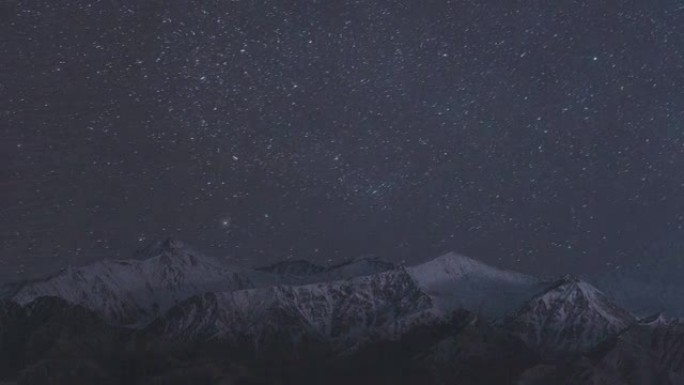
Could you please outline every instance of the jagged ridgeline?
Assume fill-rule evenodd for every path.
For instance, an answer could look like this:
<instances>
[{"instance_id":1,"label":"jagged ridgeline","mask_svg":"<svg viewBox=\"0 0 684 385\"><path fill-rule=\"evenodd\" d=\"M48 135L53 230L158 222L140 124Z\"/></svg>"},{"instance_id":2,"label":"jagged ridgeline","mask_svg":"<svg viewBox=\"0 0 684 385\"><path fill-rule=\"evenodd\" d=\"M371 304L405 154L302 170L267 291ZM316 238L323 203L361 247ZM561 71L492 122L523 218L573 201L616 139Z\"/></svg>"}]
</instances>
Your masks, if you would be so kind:
<instances>
[{"instance_id":1,"label":"jagged ridgeline","mask_svg":"<svg viewBox=\"0 0 684 385\"><path fill-rule=\"evenodd\" d=\"M416 266L398 266L373 258L359 258L329 268L298 259L252 270L235 268L222 260L203 256L175 239L152 244L129 260L103 261L84 266L68 268L41 280L15 283L3 291L4 298L0 305L0 379L11 383L28 384L524 384L683 384L684 366L684 325L660 316L639 320L589 283L569 276L550 281L499 269L452 252Z\"/></svg>"}]
</instances>

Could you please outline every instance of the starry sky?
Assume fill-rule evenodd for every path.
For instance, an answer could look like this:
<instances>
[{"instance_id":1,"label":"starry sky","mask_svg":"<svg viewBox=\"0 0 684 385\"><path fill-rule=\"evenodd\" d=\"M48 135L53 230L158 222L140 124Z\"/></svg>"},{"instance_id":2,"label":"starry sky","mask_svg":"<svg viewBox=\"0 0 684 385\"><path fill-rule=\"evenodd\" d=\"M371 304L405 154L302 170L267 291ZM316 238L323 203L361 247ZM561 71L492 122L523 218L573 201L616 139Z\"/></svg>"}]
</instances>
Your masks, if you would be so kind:
<instances>
[{"instance_id":1,"label":"starry sky","mask_svg":"<svg viewBox=\"0 0 684 385\"><path fill-rule=\"evenodd\" d=\"M169 236L183 240L208 254L227 257L249 267L297 257L327 263L372 254L395 262L423 260L453 249L501 266L538 274L579 273L608 270L649 258L642 251L657 240L684 238L684 28L683 0L559 0L555 1L475 0L346 0L258 1L6 0L0 8L0 279L45 273L68 264L127 257L147 242Z\"/></svg>"}]
</instances>

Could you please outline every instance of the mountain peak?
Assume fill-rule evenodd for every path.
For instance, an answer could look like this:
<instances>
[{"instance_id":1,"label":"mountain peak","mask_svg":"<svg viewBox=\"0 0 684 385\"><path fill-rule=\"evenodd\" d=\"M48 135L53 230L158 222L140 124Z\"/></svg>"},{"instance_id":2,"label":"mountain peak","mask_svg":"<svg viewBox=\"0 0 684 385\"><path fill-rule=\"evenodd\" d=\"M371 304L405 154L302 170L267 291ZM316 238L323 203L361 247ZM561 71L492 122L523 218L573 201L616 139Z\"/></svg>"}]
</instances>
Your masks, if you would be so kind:
<instances>
[{"instance_id":1,"label":"mountain peak","mask_svg":"<svg viewBox=\"0 0 684 385\"><path fill-rule=\"evenodd\" d=\"M551 282L546 291L551 291L551 290L564 288L581 286L584 282L579 278L570 274L566 274L555 280L546 282ZM591 288L594 290L598 290L592 286Z\"/></svg>"},{"instance_id":2,"label":"mountain peak","mask_svg":"<svg viewBox=\"0 0 684 385\"><path fill-rule=\"evenodd\" d=\"M537 280L529 276L515 272L501 269L487 264L476 259L453 252L449 252L434 259L424 263L411 267L410 269L425 276L438 275L446 274L452 278L463 277L473 277L471 278L486 277L493 279L507 281L526 282L528 283Z\"/></svg>"},{"instance_id":3,"label":"mountain peak","mask_svg":"<svg viewBox=\"0 0 684 385\"><path fill-rule=\"evenodd\" d=\"M636 321L634 316L614 303L600 291L588 283L571 276L564 276L548 287L545 291L528 301L509 322L513 331L531 347L543 353L558 357L585 352L596 346L603 340L622 331Z\"/></svg>"},{"instance_id":4,"label":"mountain peak","mask_svg":"<svg viewBox=\"0 0 684 385\"><path fill-rule=\"evenodd\" d=\"M185 247L185 245L182 241L172 238L166 238L162 243L162 247L165 249L170 250L174 250L181 249Z\"/></svg>"},{"instance_id":5,"label":"mountain peak","mask_svg":"<svg viewBox=\"0 0 684 385\"><path fill-rule=\"evenodd\" d=\"M500 318L512 311L538 291L538 282L536 278L515 272L503 270L486 264L475 259L451 252L426 262L406 269L424 291L430 295L438 308L444 311L449 311L461 308L471 310L493 318Z\"/></svg>"},{"instance_id":6,"label":"mountain peak","mask_svg":"<svg viewBox=\"0 0 684 385\"><path fill-rule=\"evenodd\" d=\"M122 260L104 260L78 267L70 267L46 279L27 282L11 297L22 305L42 296L54 296L59 297L71 303L81 305L97 312L109 321L118 324L127 324L146 321L171 307L176 303L196 294L219 290L231 290L244 288L252 284L249 277L233 270L220 260L204 256L187 247L184 243L172 238L152 243L136 254L138 258Z\"/></svg>"},{"instance_id":7,"label":"mountain peak","mask_svg":"<svg viewBox=\"0 0 684 385\"><path fill-rule=\"evenodd\" d=\"M580 283L581 279L571 274L565 274L556 281L559 284L571 284Z\"/></svg>"},{"instance_id":8,"label":"mountain peak","mask_svg":"<svg viewBox=\"0 0 684 385\"><path fill-rule=\"evenodd\" d=\"M563 276L549 285L544 293L540 294L539 298L559 296L565 297L578 296L584 298L592 304L601 303L608 303L612 304L613 301L608 298L603 292L589 283L577 277L568 274Z\"/></svg>"},{"instance_id":9,"label":"mountain peak","mask_svg":"<svg viewBox=\"0 0 684 385\"><path fill-rule=\"evenodd\" d=\"M488 266L480 261L471 257L466 256L455 252L449 252L442 255L432 260L435 261L445 262L452 263L456 263L464 265L479 265Z\"/></svg>"},{"instance_id":10,"label":"mountain peak","mask_svg":"<svg viewBox=\"0 0 684 385\"><path fill-rule=\"evenodd\" d=\"M139 250L135 254L138 259L146 259L154 257L162 254L169 253L176 253L183 250L187 249L185 243L177 239L171 238L170 237L165 239L155 241L151 243Z\"/></svg>"}]
</instances>

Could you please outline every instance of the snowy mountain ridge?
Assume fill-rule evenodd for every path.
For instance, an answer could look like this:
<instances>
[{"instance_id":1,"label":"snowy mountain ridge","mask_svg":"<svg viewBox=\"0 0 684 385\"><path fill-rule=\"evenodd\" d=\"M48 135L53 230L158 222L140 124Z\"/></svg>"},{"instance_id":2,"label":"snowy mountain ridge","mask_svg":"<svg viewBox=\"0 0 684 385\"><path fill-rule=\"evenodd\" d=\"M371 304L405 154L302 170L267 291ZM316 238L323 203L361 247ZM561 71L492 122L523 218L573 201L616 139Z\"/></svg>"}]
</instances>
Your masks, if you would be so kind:
<instances>
[{"instance_id":1,"label":"snowy mountain ridge","mask_svg":"<svg viewBox=\"0 0 684 385\"><path fill-rule=\"evenodd\" d=\"M418 265L399 268L389 263L371 258L360 258L327 269L304 261L285 262L256 270L242 270L231 268L223 261L200 255L180 242L168 240L154 244L138 255L143 259L103 261L76 268L69 268L47 279L25 283L10 299L24 305L40 297L53 296L94 311L110 323L142 328L151 323L162 334L180 339L235 339L247 336L257 341L287 329L285 340L294 341L300 338L334 340L340 345L351 346L369 337L390 339L416 322L437 322L457 310L468 310L486 319L505 324L525 342L541 351L583 352L637 320L632 315L616 306L602 293L587 283L567 276L551 285L534 277L493 267L465 256L449 253Z\"/></svg>"},{"instance_id":2,"label":"snowy mountain ridge","mask_svg":"<svg viewBox=\"0 0 684 385\"><path fill-rule=\"evenodd\" d=\"M170 239L153 244L137 254L138 259L122 260L106 260L79 267L69 267L48 278L24 283L8 297L22 305L42 296L55 296L93 310L112 323L120 325L145 325L188 298L212 292L223 293L247 289L341 281L399 270L395 265L375 258L357 258L326 269L305 261L286 262L255 270L235 269L220 260L201 255L179 241ZM469 258L451 253L422 264L406 268L407 273L420 289L430 297L436 310L445 313L461 308L481 311L485 315L500 315L520 304L536 287L537 280L531 277L494 268Z\"/></svg>"},{"instance_id":3,"label":"snowy mountain ridge","mask_svg":"<svg viewBox=\"0 0 684 385\"><path fill-rule=\"evenodd\" d=\"M240 289L252 286L249 276L230 269L220 261L198 254L178 241L168 240L156 245L147 259L115 260L106 260L80 267L68 267L59 273L44 279L26 283L13 294L11 299L23 305L43 296L56 296L74 304L82 305L97 312L107 320L117 324L132 324L145 323L158 316L179 302L199 293L215 291Z\"/></svg>"},{"instance_id":4,"label":"snowy mountain ridge","mask_svg":"<svg viewBox=\"0 0 684 385\"><path fill-rule=\"evenodd\" d=\"M419 290L409 275L400 269L374 275L358 277L353 279L296 286L282 286L213 293L193 298L177 306L151 326L161 337L173 340L237 340L246 336L256 344L274 335L284 333L280 338L295 346L300 339L311 340L333 341L340 349L349 348L372 336L385 339L395 338L414 323L440 317L432 312L432 304L430 298Z\"/></svg>"},{"instance_id":5,"label":"snowy mountain ridge","mask_svg":"<svg viewBox=\"0 0 684 385\"><path fill-rule=\"evenodd\" d=\"M0 337L0 347L12 342L17 330L40 341L47 332L57 341L80 338L78 324L88 325L92 333L64 351L79 351L89 345L91 336L113 346L113 350L126 349L110 338L108 330L123 330L124 340L150 354L183 356L188 348L208 359L222 361L250 357L260 369L265 364L296 362L354 359L366 366L366 357L403 356L401 361L458 381L469 373L483 379L481 384L500 383L507 373L489 373L488 367L500 365L523 374L517 384L563 383L583 385L584 378L596 379L629 376L634 372L649 379L634 384L680 384L676 382L657 382L661 372L673 378L684 375L683 323L665 318L661 313L640 320L614 303L608 296L587 282L568 275L552 282L494 267L452 252L415 266L400 267L372 258L360 258L327 268L305 261L289 261L253 270L232 268L222 261L200 255L178 241L169 240L154 244L130 260L104 261L76 268L68 268L48 278L26 283L0 303ZM644 356L648 365L642 367L635 358ZM53 318L50 325L42 326L46 315ZM567 372L578 378L564 383ZM20 345L32 350L33 342ZM616 380L610 384L632 384Z\"/></svg>"}]
</instances>

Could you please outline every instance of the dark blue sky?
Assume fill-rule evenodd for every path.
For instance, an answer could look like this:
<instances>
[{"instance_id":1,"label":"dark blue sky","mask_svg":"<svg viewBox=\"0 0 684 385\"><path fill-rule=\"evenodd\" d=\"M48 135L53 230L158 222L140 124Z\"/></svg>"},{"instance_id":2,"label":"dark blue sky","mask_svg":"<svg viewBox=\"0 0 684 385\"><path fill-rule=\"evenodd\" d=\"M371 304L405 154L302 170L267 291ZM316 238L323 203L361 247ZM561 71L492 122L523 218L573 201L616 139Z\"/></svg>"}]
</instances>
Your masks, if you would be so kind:
<instances>
[{"instance_id":1,"label":"dark blue sky","mask_svg":"<svg viewBox=\"0 0 684 385\"><path fill-rule=\"evenodd\" d=\"M243 264L256 265L293 257L326 262L372 253L394 261L423 259L452 248L503 266L536 273L589 272L638 263L646 247L662 238L679 238L684 216L684 5L681 1L294 1L29 1L13 0L0 5L0 197L1 265L5 277L44 272L71 263L126 256L142 244L166 236L177 237L212 255L228 255Z\"/></svg>"}]
</instances>

